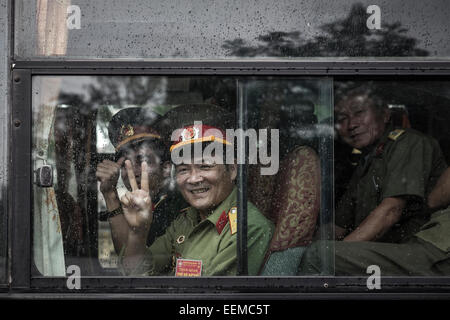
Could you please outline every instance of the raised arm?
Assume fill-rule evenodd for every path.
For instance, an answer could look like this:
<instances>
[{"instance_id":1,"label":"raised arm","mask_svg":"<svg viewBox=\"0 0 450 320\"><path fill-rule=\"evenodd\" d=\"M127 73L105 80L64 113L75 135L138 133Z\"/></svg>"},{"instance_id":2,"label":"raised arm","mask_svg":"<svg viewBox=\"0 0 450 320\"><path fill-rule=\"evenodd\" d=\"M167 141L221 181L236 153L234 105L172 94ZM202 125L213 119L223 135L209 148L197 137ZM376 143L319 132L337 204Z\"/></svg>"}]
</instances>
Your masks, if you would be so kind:
<instances>
[{"instance_id":1,"label":"raised arm","mask_svg":"<svg viewBox=\"0 0 450 320\"><path fill-rule=\"evenodd\" d=\"M125 164L129 179L132 191L125 194L121 199L122 207L124 212L124 216L129 227L129 229L126 246L123 259L123 267L127 273L134 270L139 263L144 257L146 249L146 241L153 218L152 205L152 201L149 193L148 166L146 162L142 162L141 168L142 172L141 177L141 190L137 185L134 173L129 160L125 160Z\"/></svg>"},{"instance_id":2,"label":"raised arm","mask_svg":"<svg viewBox=\"0 0 450 320\"><path fill-rule=\"evenodd\" d=\"M120 169L125 159L123 156L117 162L106 160L102 161L97 167L96 174L97 178L100 182L100 190L103 194L108 212L112 212L115 210L120 209L121 203L117 193L117 183L120 173ZM123 215L119 214L108 219L111 229L113 243L116 253L119 253L127 241L128 235L128 225Z\"/></svg>"}]
</instances>

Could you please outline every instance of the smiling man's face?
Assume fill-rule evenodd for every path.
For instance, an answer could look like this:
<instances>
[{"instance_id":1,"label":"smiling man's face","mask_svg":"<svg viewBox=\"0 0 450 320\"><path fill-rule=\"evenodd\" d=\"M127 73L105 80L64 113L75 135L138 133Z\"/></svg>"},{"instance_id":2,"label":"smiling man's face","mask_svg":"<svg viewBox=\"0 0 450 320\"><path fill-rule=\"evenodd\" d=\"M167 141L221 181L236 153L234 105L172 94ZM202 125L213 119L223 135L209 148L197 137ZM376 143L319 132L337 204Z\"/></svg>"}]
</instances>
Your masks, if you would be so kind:
<instances>
[{"instance_id":1,"label":"smiling man's face","mask_svg":"<svg viewBox=\"0 0 450 320\"><path fill-rule=\"evenodd\" d=\"M382 136L389 121L389 112L386 110L377 110L372 101L369 97L362 95L355 95L340 101L335 108L336 128L343 141L354 148L361 149L370 146L378 141Z\"/></svg>"},{"instance_id":2,"label":"smiling man's face","mask_svg":"<svg viewBox=\"0 0 450 320\"><path fill-rule=\"evenodd\" d=\"M236 165L215 164L212 159L203 158L201 163L197 164L193 160L193 163L176 165L176 180L179 190L187 202L201 213L206 216L226 199L232 191L234 187L234 183L237 173L237 169Z\"/></svg>"}]
</instances>

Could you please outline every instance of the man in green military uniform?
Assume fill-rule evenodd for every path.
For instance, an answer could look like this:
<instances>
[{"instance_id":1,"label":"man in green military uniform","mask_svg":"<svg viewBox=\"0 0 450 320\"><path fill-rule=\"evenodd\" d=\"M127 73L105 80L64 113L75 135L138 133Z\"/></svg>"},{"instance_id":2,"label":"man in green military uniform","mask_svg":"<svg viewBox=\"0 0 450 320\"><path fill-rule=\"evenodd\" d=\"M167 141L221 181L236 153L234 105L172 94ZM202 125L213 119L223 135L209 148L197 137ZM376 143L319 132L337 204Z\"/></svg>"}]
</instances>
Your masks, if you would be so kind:
<instances>
[{"instance_id":1,"label":"man in green military uniform","mask_svg":"<svg viewBox=\"0 0 450 320\"><path fill-rule=\"evenodd\" d=\"M334 247L336 275L365 273L368 266L372 264L383 266L384 274L420 274L421 270L426 273L431 261L444 257L446 253L429 242L424 242L422 230L429 219L431 210L427 206L426 200L437 180L447 167L436 140L411 129L394 129L389 124L389 111L373 89L368 86L362 86L351 91L338 102L335 109L336 117L336 128L341 139L361 153L360 160L346 192L338 204L335 217L336 237L342 241L331 243L318 242L312 245L303 258L300 268L300 274L318 273L320 266L319 251L322 246ZM432 217L446 215L445 211ZM419 259L423 259L421 264L417 263Z\"/></svg>"},{"instance_id":2,"label":"man in green military uniform","mask_svg":"<svg viewBox=\"0 0 450 320\"><path fill-rule=\"evenodd\" d=\"M148 173L150 182L149 191L154 202L153 223L147 238L147 245L151 245L156 238L164 234L166 229L177 216L180 209L185 208L186 204L180 194L170 189L167 182L170 174L170 163L165 151L165 146L160 135L155 128L155 125L161 117L149 108L136 107L123 109L116 113L109 122L108 129L109 138L115 149L115 161L106 159L97 165L96 176L100 183L100 190L106 202L107 211L100 214L100 219L109 221L112 233L112 237L115 250L118 254L126 243L129 230L128 225L123 215L123 211L118 195L117 184L120 175L128 190L131 190L128 175L123 162L128 159L131 163L134 175L139 183L141 178L141 162L146 161L148 165Z\"/></svg>"},{"instance_id":3,"label":"man in green military uniform","mask_svg":"<svg viewBox=\"0 0 450 320\"><path fill-rule=\"evenodd\" d=\"M426 209L426 199L439 177L447 167L438 143L432 138L412 129L395 129L389 124L390 116L388 108L383 101L371 87L363 86L352 90L339 100L335 108L337 133L343 141L360 152L360 159L346 191L338 204L335 217L337 235L347 241L403 242L417 232L422 225L429 220L429 213Z\"/></svg>"},{"instance_id":4,"label":"man in green military uniform","mask_svg":"<svg viewBox=\"0 0 450 320\"><path fill-rule=\"evenodd\" d=\"M232 128L231 116L222 109L213 105L184 105L176 108L168 113L162 123L168 125L168 134L173 142L171 147L172 161L178 156L175 166L175 175L178 189L191 207L182 211L163 236L157 239L152 246L146 248L144 239L152 222L151 199L148 193L148 181L143 178L140 190L131 179L133 191L124 196L121 200L125 211L125 217L131 229L123 256L122 265L126 274L193 276L207 275L212 276L237 275L236 241L237 221L236 194L235 180L237 175L237 164L220 162L226 159L225 153L218 154L218 150L230 150L233 146L232 140L228 138L223 128ZM252 204L248 202L248 263L249 275L256 275L260 268L273 233L273 226ZM147 165L143 163L142 170L146 170ZM131 170L130 164L126 162L127 169ZM200 154L195 151L200 149Z\"/></svg>"}]
</instances>

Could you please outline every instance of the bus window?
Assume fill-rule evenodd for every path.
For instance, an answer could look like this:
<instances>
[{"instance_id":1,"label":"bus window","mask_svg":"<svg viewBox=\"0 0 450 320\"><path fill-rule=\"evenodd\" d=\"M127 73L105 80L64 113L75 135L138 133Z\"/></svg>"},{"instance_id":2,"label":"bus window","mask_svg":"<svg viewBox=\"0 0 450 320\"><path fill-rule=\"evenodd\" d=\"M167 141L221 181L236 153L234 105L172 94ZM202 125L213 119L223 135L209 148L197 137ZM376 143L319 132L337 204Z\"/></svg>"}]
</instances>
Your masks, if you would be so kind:
<instances>
[{"instance_id":1,"label":"bus window","mask_svg":"<svg viewBox=\"0 0 450 320\"><path fill-rule=\"evenodd\" d=\"M334 160L343 168L347 160L353 168L352 178L343 176L341 171L336 173L336 183L346 184L345 191L336 201L335 220L336 236L339 241L335 241L335 276L363 275L375 268L383 275L422 276L448 276L450 272L448 257L449 244L448 223L450 198L448 191L448 127L450 94L448 82L432 81L335 81L335 128L341 144L350 148L347 155ZM316 265L319 258L312 244L300 266L302 276L317 273ZM335 155L345 155L345 151L337 151Z\"/></svg>"},{"instance_id":2,"label":"bus window","mask_svg":"<svg viewBox=\"0 0 450 320\"><path fill-rule=\"evenodd\" d=\"M35 266L41 275L61 276L68 265L79 265L84 275L162 275L169 276L224 275L300 276L317 275L363 275L372 264L388 275L447 275L445 258L448 240L438 232L445 227L449 200L446 173L449 153L447 120L448 86L446 81L334 80L327 78L265 78L237 79L221 77L75 76L34 76L33 81L33 156L35 177L33 253ZM244 230L245 256L238 252L237 230ZM426 264L431 258L445 262L437 270ZM142 252L127 251L138 237ZM403 265L401 272L385 261L393 259ZM236 198L244 193L245 206L239 208ZM184 219L192 222L193 229L183 229ZM364 256L359 263L348 263L356 257ZM239 166L246 169L243 177L238 174ZM53 172L53 181L46 179L46 173ZM139 212L153 212L137 219ZM229 240L231 246L220 247ZM244 106L248 112L237 111ZM148 171L148 179L141 178Z\"/></svg>"},{"instance_id":3,"label":"bus window","mask_svg":"<svg viewBox=\"0 0 450 320\"><path fill-rule=\"evenodd\" d=\"M41 175L34 188L34 264L41 275L60 276L68 265L78 265L84 275L192 275L236 275L240 264L246 266L245 274L260 275L268 261L280 259L279 255L297 251L297 264L306 245L315 237L324 240L333 240L331 204L324 202L326 192L332 192L330 175L325 180L322 166L332 166L323 146L332 141L331 81L327 79L272 80L268 79L245 81L219 77L201 78L122 76L34 76L33 81L33 156L35 172L54 172L53 180L47 186ZM129 242L138 228L130 218L136 207L129 204L143 189L150 195L152 207L150 220L141 223L146 226L143 261L151 260L152 269L139 269L139 264L129 264L131 251ZM236 127L236 107L244 102L251 110L245 131ZM236 258L238 227L247 232L244 242L247 248L245 263ZM332 246L321 249L325 273L332 274ZM248 166L248 184L240 185L237 174L238 166ZM237 202L238 188L248 195L246 205L240 209ZM244 146L239 139L248 137L248 154L241 157ZM186 222L193 220L194 231L183 229ZM247 217L245 227L238 223L238 215ZM286 275L286 270L271 270L271 275ZM242 89L246 94L237 100L236 93ZM168 259L153 259L154 255L163 256L162 250ZM149 178L144 183L143 174L147 169ZM293 189L299 197L290 197ZM286 238L286 230L292 233ZM202 225L206 220L209 228Z\"/></svg>"},{"instance_id":4,"label":"bus window","mask_svg":"<svg viewBox=\"0 0 450 320\"><path fill-rule=\"evenodd\" d=\"M327 163L323 145L332 142L332 87L330 79L317 78L292 80L284 79L256 80L247 82L247 93L249 108L249 128L256 128L259 139L249 143L249 156L248 197L276 226L261 274L267 276L296 276L303 253L314 238L325 240L333 240L332 219L332 211L327 211L326 206L333 203L326 203L326 191L332 192L332 176L323 174ZM320 274L333 274L332 246L321 246Z\"/></svg>"},{"instance_id":5,"label":"bus window","mask_svg":"<svg viewBox=\"0 0 450 320\"><path fill-rule=\"evenodd\" d=\"M35 170L43 170L47 165L54 173L54 181L47 186L34 186L34 262L41 275L56 276L63 274L65 266L78 265L85 275L119 275L118 260L121 252L127 245L128 224L120 200L128 191L132 191L131 180L140 182L142 172L140 166L145 161L149 167L149 191L153 204L153 220L146 245L150 247L156 239L164 235L167 228L177 218L186 214L181 210L190 207L175 188L173 171L170 164L169 147L156 125L161 116L175 106L182 104L213 104L225 110L234 104L233 82L228 79L205 79L140 77L34 77L33 82L34 97L33 106L33 150ZM187 234L179 234L174 242L181 248ZM127 173L126 160L131 161L134 170L131 177ZM170 250L167 272L171 273L173 254ZM111 168L116 171L109 175Z\"/></svg>"}]
</instances>

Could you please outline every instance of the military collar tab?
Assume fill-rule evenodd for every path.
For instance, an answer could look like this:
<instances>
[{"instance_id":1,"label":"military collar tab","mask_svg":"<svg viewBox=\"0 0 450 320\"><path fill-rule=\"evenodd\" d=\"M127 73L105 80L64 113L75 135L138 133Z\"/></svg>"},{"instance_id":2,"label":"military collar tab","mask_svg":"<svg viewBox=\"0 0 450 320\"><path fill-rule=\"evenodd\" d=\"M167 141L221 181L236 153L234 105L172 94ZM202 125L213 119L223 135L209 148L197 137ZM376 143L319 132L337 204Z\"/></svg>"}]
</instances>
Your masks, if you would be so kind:
<instances>
[{"instance_id":1,"label":"military collar tab","mask_svg":"<svg viewBox=\"0 0 450 320\"><path fill-rule=\"evenodd\" d=\"M208 220L215 225L224 211L227 213L233 206L236 206L237 189L235 186L232 191L224 201L214 210L212 214L207 217Z\"/></svg>"}]
</instances>

